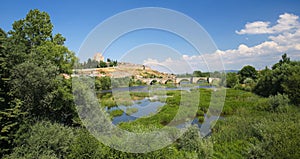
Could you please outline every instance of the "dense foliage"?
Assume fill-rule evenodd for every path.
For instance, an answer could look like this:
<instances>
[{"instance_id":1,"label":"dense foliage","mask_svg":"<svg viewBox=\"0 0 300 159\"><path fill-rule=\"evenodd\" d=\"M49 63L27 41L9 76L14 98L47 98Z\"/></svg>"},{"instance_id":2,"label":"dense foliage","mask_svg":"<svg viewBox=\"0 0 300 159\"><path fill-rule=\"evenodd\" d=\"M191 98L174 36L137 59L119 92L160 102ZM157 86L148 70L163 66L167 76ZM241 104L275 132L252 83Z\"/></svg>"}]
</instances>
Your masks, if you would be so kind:
<instances>
[{"instance_id":1,"label":"dense foliage","mask_svg":"<svg viewBox=\"0 0 300 159\"><path fill-rule=\"evenodd\" d=\"M254 92L258 94L266 97L271 95L275 95L279 93L282 94L287 94L291 100L292 103L298 105L300 104L300 90L299 92L300 84L300 71L299 73L300 67L300 62L298 61L290 61L290 60L285 53L279 62L273 65L272 70L271 70L267 68L266 69L261 72L263 72L254 89Z\"/></svg>"},{"instance_id":2,"label":"dense foliage","mask_svg":"<svg viewBox=\"0 0 300 159\"><path fill-rule=\"evenodd\" d=\"M45 119L71 125L75 124L76 115L71 92L71 84L69 80L64 79L60 74L67 73L71 73L73 65L76 60L74 53L68 50L64 45L65 38L60 34L52 34L53 26L47 13L36 10L31 10L24 19L19 20L13 23L12 30L6 33L2 30L0 31L1 43L1 53L0 57L1 63L0 68L1 94L0 98L1 103L0 114L1 136L0 140L1 150L1 154L8 153L15 144L16 132L21 133L20 126L24 124L29 124L37 120Z\"/></svg>"}]
</instances>

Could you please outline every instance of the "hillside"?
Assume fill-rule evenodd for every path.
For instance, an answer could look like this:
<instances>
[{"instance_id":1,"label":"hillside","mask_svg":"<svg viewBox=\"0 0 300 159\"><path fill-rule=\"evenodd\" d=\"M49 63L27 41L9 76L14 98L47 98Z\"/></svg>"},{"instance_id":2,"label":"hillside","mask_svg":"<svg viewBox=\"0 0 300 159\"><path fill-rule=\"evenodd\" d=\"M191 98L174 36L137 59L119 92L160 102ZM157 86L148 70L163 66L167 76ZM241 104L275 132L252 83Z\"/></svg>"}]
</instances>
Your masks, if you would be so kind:
<instances>
[{"instance_id":1,"label":"hillside","mask_svg":"<svg viewBox=\"0 0 300 159\"><path fill-rule=\"evenodd\" d=\"M85 75L103 77L105 76L118 78L121 77L128 77L128 76L132 77L132 76L138 79L143 78L171 78L176 76L170 74L164 73L154 70L149 67L143 65L127 63L118 63L118 66L114 67L101 68L81 69L77 69L73 70L74 74L77 75Z\"/></svg>"}]
</instances>

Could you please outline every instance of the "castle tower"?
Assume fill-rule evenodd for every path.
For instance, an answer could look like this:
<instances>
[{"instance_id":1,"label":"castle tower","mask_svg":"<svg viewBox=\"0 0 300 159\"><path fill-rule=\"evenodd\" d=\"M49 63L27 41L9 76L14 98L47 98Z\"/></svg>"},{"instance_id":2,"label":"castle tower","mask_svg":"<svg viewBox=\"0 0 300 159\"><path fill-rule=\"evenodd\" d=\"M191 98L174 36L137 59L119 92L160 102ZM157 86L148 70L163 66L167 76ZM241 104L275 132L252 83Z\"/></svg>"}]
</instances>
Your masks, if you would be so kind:
<instances>
[{"instance_id":1,"label":"castle tower","mask_svg":"<svg viewBox=\"0 0 300 159\"><path fill-rule=\"evenodd\" d=\"M102 53L96 53L93 58L93 60L100 62L100 61L104 61L104 55L103 57Z\"/></svg>"}]
</instances>

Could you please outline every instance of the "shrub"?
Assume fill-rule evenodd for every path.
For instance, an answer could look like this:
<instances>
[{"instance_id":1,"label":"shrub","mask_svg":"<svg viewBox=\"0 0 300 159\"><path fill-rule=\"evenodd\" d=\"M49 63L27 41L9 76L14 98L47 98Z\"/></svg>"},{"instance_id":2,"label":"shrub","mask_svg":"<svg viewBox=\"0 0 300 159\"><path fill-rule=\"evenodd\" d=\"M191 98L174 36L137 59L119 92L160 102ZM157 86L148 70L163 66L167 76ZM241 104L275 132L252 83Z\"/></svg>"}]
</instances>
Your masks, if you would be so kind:
<instances>
[{"instance_id":1,"label":"shrub","mask_svg":"<svg viewBox=\"0 0 300 159\"><path fill-rule=\"evenodd\" d=\"M286 111L286 110L288 106L288 104L290 101L287 95L283 94L283 95L281 94L277 94L279 95L271 96L268 99L269 109L269 111L281 112Z\"/></svg>"},{"instance_id":2,"label":"shrub","mask_svg":"<svg viewBox=\"0 0 300 159\"><path fill-rule=\"evenodd\" d=\"M78 129L78 131L77 131L74 143L71 145L70 146L70 153L68 157L68 158L73 159L73 158L76 159L81 158L79 159L88 158L93 159L102 158L106 158L107 153L109 152L109 148L104 146L95 138L87 131L83 129Z\"/></svg>"},{"instance_id":3,"label":"shrub","mask_svg":"<svg viewBox=\"0 0 300 159\"><path fill-rule=\"evenodd\" d=\"M23 136L24 143L19 145L14 149L12 154L6 157L9 158L62 158L68 155L70 150L70 146L74 141L74 136L73 129L56 123L51 123L46 121L42 121L37 123L31 127L29 131L25 134Z\"/></svg>"},{"instance_id":4,"label":"shrub","mask_svg":"<svg viewBox=\"0 0 300 159\"><path fill-rule=\"evenodd\" d=\"M187 152L194 152L197 154L196 156L204 158L211 158L213 154L213 148L212 143L210 139L205 139L200 137L199 129L195 126L192 126L178 139L177 143L178 149Z\"/></svg>"},{"instance_id":5,"label":"shrub","mask_svg":"<svg viewBox=\"0 0 300 159\"><path fill-rule=\"evenodd\" d=\"M262 99L257 102L256 107L259 110L274 112L286 112L288 107L288 105L290 101L287 95L283 94L278 94L278 95L267 97L269 98Z\"/></svg>"}]
</instances>

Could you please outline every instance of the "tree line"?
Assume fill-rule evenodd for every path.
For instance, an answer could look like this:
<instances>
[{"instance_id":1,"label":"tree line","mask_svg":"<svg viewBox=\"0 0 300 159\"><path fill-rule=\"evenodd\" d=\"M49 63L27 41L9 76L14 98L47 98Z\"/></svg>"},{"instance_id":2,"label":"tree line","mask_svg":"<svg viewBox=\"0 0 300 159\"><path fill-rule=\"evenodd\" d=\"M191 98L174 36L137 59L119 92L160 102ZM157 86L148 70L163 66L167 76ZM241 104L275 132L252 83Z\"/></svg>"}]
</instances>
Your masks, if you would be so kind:
<instances>
[{"instance_id":1,"label":"tree line","mask_svg":"<svg viewBox=\"0 0 300 159\"><path fill-rule=\"evenodd\" d=\"M243 67L238 73L226 73L226 86L230 88L242 89L243 90L251 91L258 95L265 97L273 96L279 94L283 94L287 95L290 100L292 104L299 105L300 103L300 61L291 61L287 54L283 54L281 59L270 68L266 67L262 70L258 71L252 66L248 65Z\"/></svg>"},{"instance_id":2,"label":"tree line","mask_svg":"<svg viewBox=\"0 0 300 159\"><path fill-rule=\"evenodd\" d=\"M109 57L106 62L102 61L103 60L99 61L98 61L94 59L88 58L88 60L83 62L84 63L80 63L76 64L76 68L79 69L95 68L100 68L113 67L118 65L118 64L117 60L111 60Z\"/></svg>"}]
</instances>

